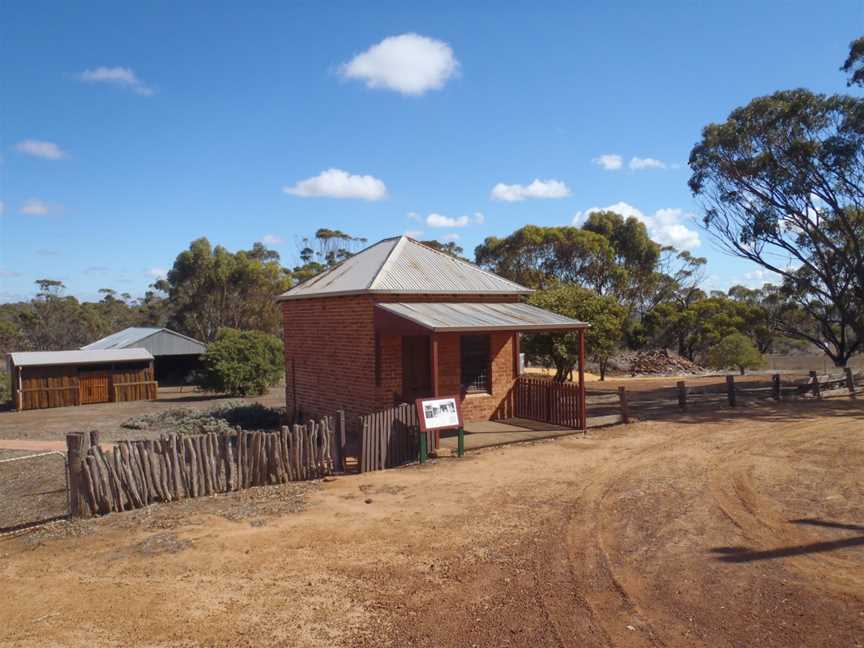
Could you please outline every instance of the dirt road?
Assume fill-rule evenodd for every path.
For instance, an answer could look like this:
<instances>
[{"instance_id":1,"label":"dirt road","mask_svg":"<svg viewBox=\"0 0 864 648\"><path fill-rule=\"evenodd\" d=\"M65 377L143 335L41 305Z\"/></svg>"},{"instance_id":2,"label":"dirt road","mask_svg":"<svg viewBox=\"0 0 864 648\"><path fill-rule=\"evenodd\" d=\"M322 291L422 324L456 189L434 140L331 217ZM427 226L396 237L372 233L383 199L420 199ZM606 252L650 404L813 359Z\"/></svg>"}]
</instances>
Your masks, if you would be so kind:
<instances>
[{"instance_id":1,"label":"dirt road","mask_svg":"<svg viewBox=\"0 0 864 648\"><path fill-rule=\"evenodd\" d=\"M703 414L594 431L590 435L494 449L429 465L337 479L302 492L286 488L167 505L0 540L0 579L6 596L0 610L0 644L12 646L564 646L846 647L864 643L864 405L842 400Z\"/></svg>"}]
</instances>

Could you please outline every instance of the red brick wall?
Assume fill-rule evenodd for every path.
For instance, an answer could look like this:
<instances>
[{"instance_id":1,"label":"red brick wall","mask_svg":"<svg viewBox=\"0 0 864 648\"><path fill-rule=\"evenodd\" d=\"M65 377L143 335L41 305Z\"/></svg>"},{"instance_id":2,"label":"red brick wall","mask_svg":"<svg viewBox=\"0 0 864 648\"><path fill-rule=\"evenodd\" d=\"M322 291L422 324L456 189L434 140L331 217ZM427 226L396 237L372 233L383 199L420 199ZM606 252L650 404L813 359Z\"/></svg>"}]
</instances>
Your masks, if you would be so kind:
<instances>
[{"instance_id":1,"label":"red brick wall","mask_svg":"<svg viewBox=\"0 0 864 648\"><path fill-rule=\"evenodd\" d=\"M397 336L380 336L380 386L375 385L375 336L373 318L375 302L519 302L519 296L411 295L361 295L284 301L283 311L286 369L286 403L290 414L297 407L306 416L330 414L343 407L351 417L392 406L402 390L401 338ZM465 420L488 420L504 399L514 380L513 353L513 335L509 333L494 333L491 338L492 374L492 394L473 394L465 396L462 402ZM459 334L444 334L439 337L439 391L442 395L459 393Z\"/></svg>"}]
</instances>

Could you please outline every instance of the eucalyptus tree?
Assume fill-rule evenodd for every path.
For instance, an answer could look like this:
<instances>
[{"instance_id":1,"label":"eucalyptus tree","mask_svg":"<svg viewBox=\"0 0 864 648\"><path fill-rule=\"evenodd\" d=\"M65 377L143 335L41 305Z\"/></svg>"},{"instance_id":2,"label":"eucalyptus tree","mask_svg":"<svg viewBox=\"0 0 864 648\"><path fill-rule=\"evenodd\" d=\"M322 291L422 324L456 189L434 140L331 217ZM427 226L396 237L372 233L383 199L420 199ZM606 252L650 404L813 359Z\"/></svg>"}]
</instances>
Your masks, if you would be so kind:
<instances>
[{"instance_id":1,"label":"eucalyptus tree","mask_svg":"<svg viewBox=\"0 0 864 648\"><path fill-rule=\"evenodd\" d=\"M783 295L794 303L816 325L810 330L787 330L788 335L804 339L822 348L838 366L843 366L864 342L864 100L842 95L826 96L799 89L761 97L732 112L724 123L705 126L701 140L692 150L689 162L692 172L688 185L705 206L704 228L723 249L773 272L781 277Z\"/></svg>"}]
</instances>

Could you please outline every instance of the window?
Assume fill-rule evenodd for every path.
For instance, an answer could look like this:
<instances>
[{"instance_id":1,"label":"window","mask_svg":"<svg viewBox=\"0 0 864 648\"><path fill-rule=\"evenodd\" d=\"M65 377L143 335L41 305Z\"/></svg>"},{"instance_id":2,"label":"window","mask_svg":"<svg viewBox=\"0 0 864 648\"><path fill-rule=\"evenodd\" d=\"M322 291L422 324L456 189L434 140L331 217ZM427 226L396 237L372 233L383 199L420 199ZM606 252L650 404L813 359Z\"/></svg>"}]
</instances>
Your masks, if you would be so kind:
<instances>
[{"instance_id":1,"label":"window","mask_svg":"<svg viewBox=\"0 0 864 648\"><path fill-rule=\"evenodd\" d=\"M490 337L486 335L465 335L460 338L461 388L467 392L490 392L491 383L490 378L491 371L490 362Z\"/></svg>"}]
</instances>

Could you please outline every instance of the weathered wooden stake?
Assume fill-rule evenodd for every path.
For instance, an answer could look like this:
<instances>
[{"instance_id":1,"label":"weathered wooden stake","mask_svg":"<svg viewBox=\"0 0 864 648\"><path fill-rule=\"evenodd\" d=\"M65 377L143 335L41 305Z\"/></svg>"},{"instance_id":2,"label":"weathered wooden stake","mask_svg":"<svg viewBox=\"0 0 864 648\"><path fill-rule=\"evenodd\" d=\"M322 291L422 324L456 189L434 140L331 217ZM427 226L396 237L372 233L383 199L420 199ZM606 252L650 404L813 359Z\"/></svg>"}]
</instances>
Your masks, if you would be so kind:
<instances>
[{"instance_id":1,"label":"weathered wooden stake","mask_svg":"<svg viewBox=\"0 0 864 648\"><path fill-rule=\"evenodd\" d=\"M687 389L685 381L677 381L678 401L679 407L682 411L686 411L687 407Z\"/></svg>"},{"instance_id":2,"label":"weathered wooden stake","mask_svg":"<svg viewBox=\"0 0 864 648\"><path fill-rule=\"evenodd\" d=\"M726 377L727 393L729 405L731 407L736 407L736 392L735 388L734 375L727 375Z\"/></svg>"},{"instance_id":3,"label":"weathered wooden stake","mask_svg":"<svg viewBox=\"0 0 864 648\"><path fill-rule=\"evenodd\" d=\"M83 433L73 433L66 436L70 497L70 515L74 517L86 517L88 513L85 494L86 484L82 466L85 450L85 438Z\"/></svg>"},{"instance_id":4,"label":"weathered wooden stake","mask_svg":"<svg viewBox=\"0 0 864 648\"><path fill-rule=\"evenodd\" d=\"M779 373L772 374L772 398L776 401L781 401L781 378Z\"/></svg>"},{"instance_id":5,"label":"weathered wooden stake","mask_svg":"<svg viewBox=\"0 0 864 648\"><path fill-rule=\"evenodd\" d=\"M627 398L626 390L624 386L618 386L618 393L619 401L621 412L622 422L626 424L630 422L628 401Z\"/></svg>"},{"instance_id":6,"label":"weathered wooden stake","mask_svg":"<svg viewBox=\"0 0 864 648\"><path fill-rule=\"evenodd\" d=\"M847 388L852 399L856 398L855 392L855 388L853 371L851 367L845 367L844 370Z\"/></svg>"},{"instance_id":7,"label":"weathered wooden stake","mask_svg":"<svg viewBox=\"0 0 864 648\"><path fill-rule=\"evenodd\" d=\"M809 374L811 382L812 387L812 391L815 398L821 400L821 389L818 378L818 375L816 371L810 371Z\"/></svg>"}]
</instances>

